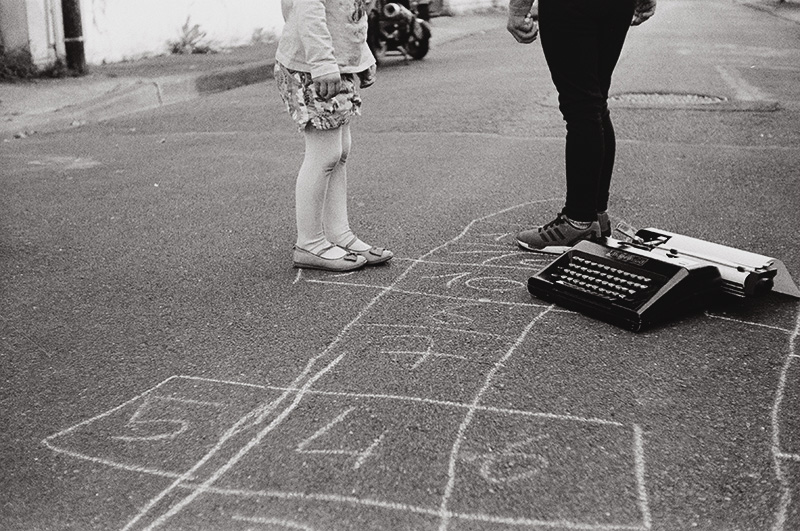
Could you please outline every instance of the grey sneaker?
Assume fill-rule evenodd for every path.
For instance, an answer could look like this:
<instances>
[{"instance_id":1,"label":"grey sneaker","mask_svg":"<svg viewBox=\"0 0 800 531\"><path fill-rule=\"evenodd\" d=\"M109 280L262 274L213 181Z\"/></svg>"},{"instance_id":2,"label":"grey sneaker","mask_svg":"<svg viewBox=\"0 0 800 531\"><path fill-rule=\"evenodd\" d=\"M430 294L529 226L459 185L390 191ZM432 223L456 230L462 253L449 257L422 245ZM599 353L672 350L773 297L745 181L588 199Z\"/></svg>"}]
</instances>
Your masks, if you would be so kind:
<instances>
[{"instance_id":1,"label":"grey sneaker","mask_svg":"<svg viewBox=\"0 0 800 531\"><path fill-rule=\"evenodd\" d=\"M611 237L612 233L611 221L607 212L598 213L598 223L600 227L600 235L603 237Z\"/></svg>"},{"instance_id":2,"label":"grey sneaker","mask_svg":"<svg viewBox=\"0 0 800 531\"><path fill-rule=\"evenodd\" d=\"M581 240L595 238L601 236L601 229L599 223L595 220L587 229L580 229L570 224L566 217L563 213L559 213L556 219L545 225L532 229L522 231L517 234L516 241L521 248L532 251L554 251L558 248L570 247Z\"/></svg>"}]
</instances>

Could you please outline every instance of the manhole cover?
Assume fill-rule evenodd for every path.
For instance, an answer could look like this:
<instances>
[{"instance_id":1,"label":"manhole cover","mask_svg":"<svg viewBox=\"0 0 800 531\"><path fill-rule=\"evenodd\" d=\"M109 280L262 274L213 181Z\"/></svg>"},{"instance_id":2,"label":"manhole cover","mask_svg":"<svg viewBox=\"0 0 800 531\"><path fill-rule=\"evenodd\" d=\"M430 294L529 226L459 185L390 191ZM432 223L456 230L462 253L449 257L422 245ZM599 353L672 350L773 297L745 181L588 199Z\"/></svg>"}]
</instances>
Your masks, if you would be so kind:
<instances>
[{"instance_id":1,"label":"manhole cover","mask_svg":"<svg viewBox=\"0 0 800 531\"><path fill-rule=\"evenodd\" d=\"M725 98L712 96L693 94L650 93L625 93L608 97L610 101L631 104L647 104L670 105L701 105L722 103L726 101Z\"/></svg>"}]
</instances>

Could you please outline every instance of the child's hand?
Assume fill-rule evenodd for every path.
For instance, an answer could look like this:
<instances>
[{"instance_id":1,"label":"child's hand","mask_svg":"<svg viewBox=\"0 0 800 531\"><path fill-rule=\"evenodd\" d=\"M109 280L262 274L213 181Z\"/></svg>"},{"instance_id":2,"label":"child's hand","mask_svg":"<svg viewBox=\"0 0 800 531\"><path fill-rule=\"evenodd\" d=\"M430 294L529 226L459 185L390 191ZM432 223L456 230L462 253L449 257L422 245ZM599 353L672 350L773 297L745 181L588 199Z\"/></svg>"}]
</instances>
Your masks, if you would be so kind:
<instances>
[{"instance_id":1,"label":"child's hand","mask_svg":"<svg viewBox=\"0 0 800 531\"><path fill-rule=\"evenodd\" d=\"M373 65L366 70L365 70L357 74L360 80L360 88L366 88L374 84L376 79L377 68L376 65Z\"/></svg>"},{"instance_id":2,"label":"child's hand","mask_svg":"<svg viewBox=\"0 0 800 531\"><path fill-rule=\"evenodd\" d=\"M340 73L330 73L313 79L314 84L314 88L318 96L323 99L328 99L338 94L342 88L342 83Z\"/></svg>"}]
</instances>

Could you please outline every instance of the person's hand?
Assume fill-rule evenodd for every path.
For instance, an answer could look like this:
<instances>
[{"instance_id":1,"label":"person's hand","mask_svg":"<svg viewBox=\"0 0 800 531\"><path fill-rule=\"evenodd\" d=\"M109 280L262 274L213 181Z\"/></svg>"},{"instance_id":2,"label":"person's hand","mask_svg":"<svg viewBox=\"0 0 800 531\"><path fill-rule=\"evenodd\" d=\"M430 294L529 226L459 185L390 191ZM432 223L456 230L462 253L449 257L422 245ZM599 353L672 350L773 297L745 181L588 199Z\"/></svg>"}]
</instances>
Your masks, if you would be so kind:
<instances>
[{"instance_id":1,"label":"person's hand","mask_svg":"<svg viewBox=\"0 0 800 531\"><path fill-rule=\"evenodd\" d=\"M327 74L313 79L314 88L318 96L323 99L328 99L338 94L342 88L342 83L340 73L335 73Z\"/></svg>"},{"instance_id":2,"label":"person's hand","mask_svg":"<svg viewBox=\"0 0 800 531\"><path fill-rule=\"evenodd\" d=\"M519 43L528 44L533 42L537 39L538 33L538 25L532 14L521 16L509 14L507 25L507 29Z\"/></svg>"},{"instance_id":3,"label":"person's hand","mask_svg":"<svg viewBox=\"0 0 800 531\"><path fill-rule=\"evenodd\" d=\"M359 78L360 82L360 88L367 88L371 86L375 83L377 75L377 65L373 65L366 70L365 70L357 74Z\"/></svg>"},{"instance_id":4,"label":"person's hand","mask_svg":"<svg viewBox=\"0 0 800 531\"><path fill-rule=\"evenodd\" d=\"M654 15L656 8L656 0L636 0L636 2L633 19L631 23L632 26L637 26L649 19Z\"/></svg>"}]
</instances>

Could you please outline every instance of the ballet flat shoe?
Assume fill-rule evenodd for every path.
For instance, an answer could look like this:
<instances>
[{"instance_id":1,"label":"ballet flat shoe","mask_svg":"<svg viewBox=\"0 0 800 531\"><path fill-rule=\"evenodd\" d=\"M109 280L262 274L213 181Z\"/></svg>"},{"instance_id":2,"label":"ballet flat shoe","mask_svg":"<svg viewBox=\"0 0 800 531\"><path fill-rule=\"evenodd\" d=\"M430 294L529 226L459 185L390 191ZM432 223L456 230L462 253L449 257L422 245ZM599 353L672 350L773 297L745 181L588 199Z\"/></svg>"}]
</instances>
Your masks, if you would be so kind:
<instances>
[{"instance_id":1,"label":"ballet flat shoe","mask_svg":"<svg viewBox=\"0 0 800 531\"><path fill-rule=\"evenodd\" d=\"M366 259L366 265L375 265L384 263L390 260L394 256L391 250L378 247L371 247L370 249L362 251L357 251L349 247L359 238L354 237L349 243L343 246L339 246L350 253L353 253Z\"/></svg>"},{"instance_id":2,"label":"ballet flat shoe","mask_svg":"<svg viewBox=\"0 0 800 531\"><path fill-rule=\"evenodd\" d=\"M365 257L349 252L340 258L325 258L320 256L335 246L331 245L322 249L317 253L313 253L304 249L295 246L293 254L293 264L295 268L315 269L334 272L344 272L356 270L363 267L367 262Z\"/></svg>"}]
</instances>

